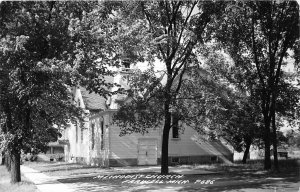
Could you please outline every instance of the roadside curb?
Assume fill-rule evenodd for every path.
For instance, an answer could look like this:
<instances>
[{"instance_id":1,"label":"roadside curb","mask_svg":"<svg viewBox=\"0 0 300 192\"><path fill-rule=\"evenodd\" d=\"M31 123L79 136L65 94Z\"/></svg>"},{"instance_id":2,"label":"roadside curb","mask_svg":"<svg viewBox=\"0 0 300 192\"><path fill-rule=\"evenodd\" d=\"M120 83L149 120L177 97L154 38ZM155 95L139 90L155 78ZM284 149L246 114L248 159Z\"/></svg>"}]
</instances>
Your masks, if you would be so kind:
<instances>
[{"instance_id":1,"label":"roadside curb","mask_svg":"<svg viewBox=\"0 0 300 192\"><path fill-rule=\"evenodd\" d=\"M40 192L54 192L52 191L59 192L75 192L75 190L62 183L61 183L58 181L53 177L48 176L38 171L23 165L21 165L21 171L24 176L29 180L34 183Z\"/></svg>"}]
</instances>

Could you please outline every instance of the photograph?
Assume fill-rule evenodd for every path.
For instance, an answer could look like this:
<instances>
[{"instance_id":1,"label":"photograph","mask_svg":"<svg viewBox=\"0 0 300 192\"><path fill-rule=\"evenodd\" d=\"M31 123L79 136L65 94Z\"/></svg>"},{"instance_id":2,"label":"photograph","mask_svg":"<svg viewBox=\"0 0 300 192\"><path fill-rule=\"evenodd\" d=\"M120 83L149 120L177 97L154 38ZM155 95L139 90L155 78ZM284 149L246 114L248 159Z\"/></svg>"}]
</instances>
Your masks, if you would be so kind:
<instances>
[{"instance_id":1,"label":"photograph","mask_svg":"<svg viewBox=\"0 0 300 192\"><path fill-rule=\"evenodd\" d=\"M300 1L296 0L140 0L72 0L66 1L42 0L28 1L0 0L0 191L9 192L201 192L300 192Z\"/></svg>"}]
</instances>

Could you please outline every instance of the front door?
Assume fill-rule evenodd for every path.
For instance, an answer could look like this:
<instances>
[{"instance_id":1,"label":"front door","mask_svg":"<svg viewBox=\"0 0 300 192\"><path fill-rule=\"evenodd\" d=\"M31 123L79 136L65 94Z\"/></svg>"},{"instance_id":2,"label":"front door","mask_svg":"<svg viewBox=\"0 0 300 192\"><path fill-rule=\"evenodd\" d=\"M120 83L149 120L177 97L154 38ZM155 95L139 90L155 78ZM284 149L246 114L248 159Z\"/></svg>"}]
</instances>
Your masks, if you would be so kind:
<instances>
[{"instance_id":1,"label":"front door","mask_svg":"<svg viewBox=\"0 0 300 192\"><path fill-rule=\"evenodd\" d=\"M148 139L142 138L144 139L139 139L138 146L138 165L157 165L157 139Z\"/></svg>"}]
</instances>

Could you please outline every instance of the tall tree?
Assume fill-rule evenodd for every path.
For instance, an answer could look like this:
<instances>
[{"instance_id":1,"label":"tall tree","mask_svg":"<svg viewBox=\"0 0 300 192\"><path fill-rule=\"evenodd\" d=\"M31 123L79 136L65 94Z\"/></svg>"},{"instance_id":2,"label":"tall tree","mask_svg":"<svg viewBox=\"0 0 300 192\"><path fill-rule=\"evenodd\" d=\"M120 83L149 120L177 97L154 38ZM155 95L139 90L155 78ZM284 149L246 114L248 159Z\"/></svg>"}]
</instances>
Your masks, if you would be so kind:
<instances>
[{"instance_id":1,"label":"tall tree","mask_svg":"<svg viewBox=\"0 0 300 192\"><path fill-rule=\"evenodd\" d=\"M0 24L1 28L0 53L0 91L1 137L1 150L5 150L9 155L11 160L11 182L13 183L21 181L20 168L20 156L21 150L34 149L37 151L43 151L48 142L58 137L59 133L53 126L64 127L70 120L72 121L76 117L81 117L81 112L72 103L72 97L68 87L76 84L74 73L75 74L79 73L73 69L74 51L79 40L71 37L69 30L70 18L82 18L82 10L91 7L88 3L44 2L0 2Z\"/></svg>"},{"instance_id":2,"label":"tall tree","mask_svg":"<svg viewBox=\"0 0 300 192\"><path fill-rule=\"evenodd\" d=\"M239 64L243 62L247 64L247 60L241 60L245 58L236 58L232 59L229 55L225 53L220 44L216 42L213 43L209 42L208 44L199 47L199 52L205 60L206 69L215 81L217 85L215 85L219 91L223 89L223 97L219 97L220 110L211 116L216 116L209 127L215 134L215 135L224 139L233 146L236 151L240 152L244 151L243 163L246 163L246 161L251 145L260 145L261 135L262 116L259 113L259 103L257 100L255 74L252 67L250 66ZM216 94L217 92L213 90L210 91Z\"/></svg>"},{"instance_id":3,"label":"tall tree","mask_svg":"<svg viewBox=\"0 0 300 192\"><path fill-rule=\"evenodd\" d=\"M276 105L278 101L278 86L282 76L282 67L284 59L289 55L288 50L294 48L296 43L299 38L299 7L296 1L284 1L280 2L272 1L258 1L256 2L232 2L232 6L228 7L226 12L220 21L216 25L219 30L215 34L218 40L225 46L237 65L255 66L255 71L257 82L259 86L257 90L260 96L260 109L264 119L264 135L265 157L265 169L271 169L271 164L270 156L271 134L270 129L272 118L275 119L275 115ZM247 57L248 62L243 63L239 62L240 58L244 58ZM274 137L276 140L276 130L273 130ZM276 148L276 144L273 146Z\"/></svg>"},{"instance_id":4,"label":"tall tree","mask_svg":"<svg viewBox=\"0 0 300 192\"><path fill-rule=\"evenodd\" d=\"M162 106L163 128L162 145L161 168L161 174L168 174L168 150L169 132L172 125L171 119L172 113L172 109L182 85L182 79L185 72L191 65L197 65L197 58L195 54L194 49L197 44L202 43L205 36L206 26L219 12L222 8L223 2L203 1L171 1L145 2L124 2L123 11L124 16L127 20L126 24L130 26L136 26L141 20L140 28L146 38L142 39L140 44L144 45L145 61L153 63L154 58L158 58L161 63L165 68L165 76L166 82L160 92L160 101ZM134 131L139 132L139 128ZM155 86L156 82L151 85Z\"/></svg>"}]
</instances>

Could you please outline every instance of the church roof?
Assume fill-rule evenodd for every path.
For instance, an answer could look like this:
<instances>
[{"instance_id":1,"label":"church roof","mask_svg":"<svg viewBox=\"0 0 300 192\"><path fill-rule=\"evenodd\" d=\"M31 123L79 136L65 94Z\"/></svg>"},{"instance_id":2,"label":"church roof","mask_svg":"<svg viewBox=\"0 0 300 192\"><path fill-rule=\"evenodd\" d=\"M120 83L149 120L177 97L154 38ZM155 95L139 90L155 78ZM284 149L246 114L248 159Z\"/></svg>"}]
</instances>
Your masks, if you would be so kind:
<instances>
[{"instance_id":1,"label":"church roof","mask_svg":"<svg viewBox=\"0 0 300 192\"><path fill-rule=\"evenodd\" d=\"M102 96L93 92L90 92L83 87L80 87L80 89L84 104L85 104L86 109L91 110L101 110L101 111L106 109L106 99Z\"/></svg>"}]
</instances>

